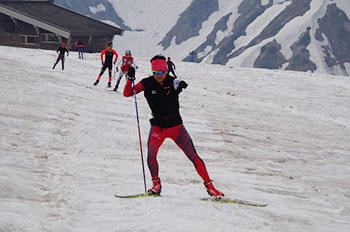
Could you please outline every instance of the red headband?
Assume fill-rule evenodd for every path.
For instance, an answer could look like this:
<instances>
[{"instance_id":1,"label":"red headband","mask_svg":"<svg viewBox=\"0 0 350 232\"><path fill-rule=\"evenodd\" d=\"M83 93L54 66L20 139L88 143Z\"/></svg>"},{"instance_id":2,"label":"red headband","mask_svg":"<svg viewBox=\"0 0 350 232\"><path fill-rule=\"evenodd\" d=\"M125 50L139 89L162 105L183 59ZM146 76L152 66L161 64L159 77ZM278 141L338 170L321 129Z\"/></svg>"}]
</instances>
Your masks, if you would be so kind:
<instances>
[{"instance_id":1,"label":"red headband","mask_svg":"<svg viewBox=\"0 0 350 232\"><path fill-rule=\"evenodd\" d=\"M168 71L167 64L166 60L158 59L154 60L151 63L152 67L152 71Z\"/></svg>"}]
</instances>

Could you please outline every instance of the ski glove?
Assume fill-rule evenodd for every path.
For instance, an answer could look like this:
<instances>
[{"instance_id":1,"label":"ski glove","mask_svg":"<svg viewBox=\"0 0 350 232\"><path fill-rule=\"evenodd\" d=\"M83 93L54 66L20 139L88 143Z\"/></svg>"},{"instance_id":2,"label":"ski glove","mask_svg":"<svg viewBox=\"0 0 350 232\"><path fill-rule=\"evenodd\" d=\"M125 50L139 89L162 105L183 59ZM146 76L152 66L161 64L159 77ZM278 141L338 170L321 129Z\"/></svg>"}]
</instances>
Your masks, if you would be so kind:
<instances>
[{"instance_id":1,"label":"ski glove","mask_svg":"<svg viewBox=\"0 0 350 232\"><path fill-rule=\"evenodd\" d=\"M127 72L128 79L133 81L134 79L135 81L135 68L131 66L129 66L128 73Z\"/></svg>"},{"instance_id":2,"label":"ski glove","mask_svg":"<svg viewBox=\"0 0 350 232\"><path fill-rule=\"evenodd\" d=\"M178 86L178 87L175 92L178 94L183 90L181 89L185 89L188 85L185 81L182 80L182 82L181 80Z\"/></svg>"},{"instance_id":3,"label":"ski glove","mask_svg":"<svg viewBox=\"0 0 350 232\"><path fill-rule=\"evenodd\" d=\"M105 62L101 61L103 67L104 64L104 63Z\"/></svg>"},{"instance_id":4,"label":"ski glove","mask_svg":"<svg viewBox=\"0 0 350 232\"><path fill-rule=\"evenodd\" d=\"M182 88L184 89L189 85L184 81L180 81L179 86L179 88L183 89Z\"/></svg>"},{"instance_id":5,"label":"ski glove","mask_svg":"<svg viewBox=\"0 0 350 232\"><path fill-rule=\"evenodd\" d=\"M135 69L138 69L138 66L135 66Z\"/></svg>"},{"instance_id":6,"label":"ski glove","mask_svg":"<svg viewBox=\"0 0 350 232\"><path fill-rule=\"evenodd\" d=\"M118 66L117 68L116 66L116 72L120 71L119 70Z\"/></svg>"}]
</instances>

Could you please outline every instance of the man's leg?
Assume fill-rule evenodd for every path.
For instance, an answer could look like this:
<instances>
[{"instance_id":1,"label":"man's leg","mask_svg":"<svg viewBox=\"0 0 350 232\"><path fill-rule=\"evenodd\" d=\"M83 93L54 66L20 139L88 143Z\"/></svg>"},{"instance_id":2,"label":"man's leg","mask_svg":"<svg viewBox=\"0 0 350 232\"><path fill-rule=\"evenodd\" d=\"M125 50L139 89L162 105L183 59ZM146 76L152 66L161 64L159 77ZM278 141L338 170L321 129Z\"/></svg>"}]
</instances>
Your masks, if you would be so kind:
<instances>
[{"instance_id":1,"label":"man's leg","mask_svg":"<svg viewBox=\"0 0 350 232\"><path fill-rule=\"evenodd\" d=\"M122 77L125 73L124 71L120 71L118 79L114 89L114 91L117 91L120 81Z\"/></svg>"},{"instance_id":2,"label":"man's leg","mask_svg":"<svg viewBox=\"0 0 350 232\"><path fill-rule=\"evenodd\" d=\"M97 85L107 67L106 65L102 65L104 66L102 67L97 79L94 84L95 85Z\"/></svg>"},{"instance_id":3,"label":"man's leg","mask_svg":"<svg viewBox=\"0 0 350 232\"><path fill-rule=\"evenodd\" d=\"M206 169L205 165L201 158L198 155L196 151L191 138L187 131L183 125L179 125L179 126L173 128L170 132L169 137L174 140L174 141L186 155L192 162L194 165L198 174L201 176L204 182L209 182L210 180L209 176Z\"/></svg>"},{"instance_id":4,"label":"man's leg","mask_svg":"<svg viewBox=\"0 0 350 232\"><path fill-rule=\"evenodd\" d=\"M156 126L152 126L150 130L148 141L148 156L147 160L149 169L152 177L153 186L148 191L149 193L160 194L161 190L161 184L159 176L159 168L157 160L157 155L159 148L165 139L164 132L162 128Z\"/></svg>"},{"instance_id":5,"label":"man's leg","mask_svg":"<svg viewBox=\"0 0 350 232\"><path fill-rule=\"evenodd\" d=\"M55 67L60 60L60 56L59 55L53 67L54 70L55 68Z\"/></svg>"},{"instance_id":6,"label":"man's leg","mask_svg":"<svg viewBox=\"0 0 350 232\"><path fill-rule=\"evenodd\" d=\"M110 65L109 67L108 65L109 79L108 84L108 88L112 87L111 86L112 74L112 65Z\"/></svg>"},{"instance_id":7,"label":"man's leg","mask_svg":"<svg viewBox=\"0 0 350 232\"><path fill-rule=\"evenodd\" d=\"M62 68L63 71L64 69L64 65L65 59L64 54L62 57L61 55Z\"/></svg>"},{"instance_id":8,"label":"man's leg","mask_svg":"<svg viewBox=\"0 0 350 232\"><path fill-rule=\"evenodd\" d=\"M210 179L203 161L202 160L197 154L192 141L187 131L183 125L178 125L180 126L175 127L170 131L168 136L174 140L175 142L192 162L194 165L196 169L198 174L202 177L205 186L209 195L215 197L220 198L224 196L224 194L216 189L213 185L212 180L210 180Z\"/></svg>"}]
</instances>

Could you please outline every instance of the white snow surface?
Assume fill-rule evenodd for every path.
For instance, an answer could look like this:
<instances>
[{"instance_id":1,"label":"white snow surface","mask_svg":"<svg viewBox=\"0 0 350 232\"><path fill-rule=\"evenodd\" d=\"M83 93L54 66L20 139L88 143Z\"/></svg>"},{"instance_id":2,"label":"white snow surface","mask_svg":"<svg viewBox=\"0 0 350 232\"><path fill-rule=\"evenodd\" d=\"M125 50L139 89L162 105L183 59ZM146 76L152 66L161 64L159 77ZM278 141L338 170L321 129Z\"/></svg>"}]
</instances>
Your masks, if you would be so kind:
<instances>
[{"instance_id":1,"label":"white snow surface","mask_svg":"<svg viewBox=\"0 0 350 232\"><path fill-rule=\"evenodd\" d=\"M65 231L88 232L111 231L244 231L330 231L345 232L350 230L350 85L348 77L295 72L234 68L217 65L176 62L177 74L190 85L180 95L182 117L200 156L204 161L215 186L228 197L270 204L264 208L200 201L207 193L192 164L171 140L166 140L158 154L163 191L160 198L117 199L114 194L126 195L144 192L134 99L106 91L107 73L103 76L98 86L92 86L100 70L99 54L88 54L86 60L79 60L77 53L73 52L67 57L65 71L60 70L60 63L53 71L52 66L57 57L55 51L17 48L0 46L1 99L0 106L0 231L12 232ZM142 93L137 97L144 156L146 161L150 111ZM138 80L150 74L148 58L135 57L139 68L136 74ZM146 186L150 187L150 176L146 165Z\"/></svg>"}]
</instances>

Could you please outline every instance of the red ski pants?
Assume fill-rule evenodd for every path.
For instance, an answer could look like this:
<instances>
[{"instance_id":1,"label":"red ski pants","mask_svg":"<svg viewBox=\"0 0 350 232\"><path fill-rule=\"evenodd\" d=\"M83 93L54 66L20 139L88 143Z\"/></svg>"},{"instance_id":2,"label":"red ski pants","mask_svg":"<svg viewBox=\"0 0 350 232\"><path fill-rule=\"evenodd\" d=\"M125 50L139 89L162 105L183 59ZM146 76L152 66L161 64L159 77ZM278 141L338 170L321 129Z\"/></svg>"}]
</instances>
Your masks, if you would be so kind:
<instances>
[{"instance_id":1,"label":"red ski pants","mask_svg":"<svg viewBox=\"0 0 350 232\"><path fill-rule=\"evenodd\" d=\"M148 165L152 178L157 177L159 172L159 168L157 160L157 154L160 147L166 138L171 138L180 148L192 162L194 165L198 174L201 176L204 182L209 182L210 179L203 161L198 155L195 149L192 141L190 136L187 131L183 125L179 125L174 127L168 128L163 128L156 126L152 126L150 132L148 140L148 160L147 158Z\"/></svg>"}]
</instances>

